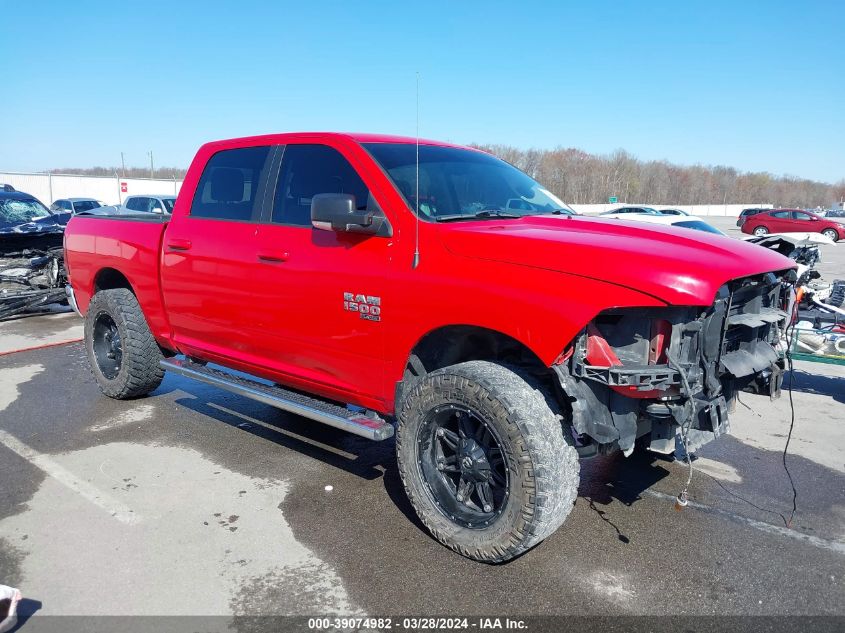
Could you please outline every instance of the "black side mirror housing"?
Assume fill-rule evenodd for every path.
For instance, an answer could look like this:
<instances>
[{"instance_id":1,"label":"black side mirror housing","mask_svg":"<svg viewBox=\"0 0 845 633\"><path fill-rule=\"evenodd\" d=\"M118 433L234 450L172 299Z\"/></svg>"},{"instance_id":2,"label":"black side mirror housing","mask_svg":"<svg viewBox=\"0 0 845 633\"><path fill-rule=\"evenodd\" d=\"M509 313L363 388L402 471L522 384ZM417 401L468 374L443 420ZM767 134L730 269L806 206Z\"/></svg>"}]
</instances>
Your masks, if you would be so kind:
<instances>
[{"instance_id":1,"label":"black side mirror housing","mask_svg":"<svg viewBox=\"0 0 845 633\"><path fill-rule=\"evenodd\" d=\"M380 209L361 211L357 211L356 198L353 194L334 193L314 194L311 203L311 214L312 226L317 229L374 235L388 237L392 235L392 230L383 213Z\"/></svg>"}]
</instances>

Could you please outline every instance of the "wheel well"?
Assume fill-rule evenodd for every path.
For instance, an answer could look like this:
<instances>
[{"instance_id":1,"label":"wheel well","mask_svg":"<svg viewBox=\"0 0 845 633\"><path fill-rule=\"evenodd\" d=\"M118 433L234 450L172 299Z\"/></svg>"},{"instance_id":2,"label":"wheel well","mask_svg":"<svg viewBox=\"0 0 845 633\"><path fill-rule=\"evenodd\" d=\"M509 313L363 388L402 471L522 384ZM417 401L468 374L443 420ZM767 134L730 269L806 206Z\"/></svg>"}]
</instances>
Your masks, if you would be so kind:
<instances>
[{"instance_id":1,"label":"wheel well","mask_svg":"<svg viewBox=\"0 0 845 633\"><path fill-rule=\"evenodd\" d=\"M503 333L482 327L463 325L441 327L428 333L415 345L408 358L402 380L397 383L396 396L397 406L406 391L418 380L434 370L459 363L474 360L484 360L501 362L526 369L540 377L547 377L553 375L548 367L523 343Z\"/></svg>"},{"instance_id":2,"label":"wheel well","mask_svg":"<svg viewBox=\"0 0 845 633\"><path fill-rule=\"evenodd\" d=\"M134 294L134 290L126 277L122 273L115 269L111 268L104 268L97 273L94 284L94 293L103 290L107 290L121 288L127 289Z\"/></svg>"}]
</instances>

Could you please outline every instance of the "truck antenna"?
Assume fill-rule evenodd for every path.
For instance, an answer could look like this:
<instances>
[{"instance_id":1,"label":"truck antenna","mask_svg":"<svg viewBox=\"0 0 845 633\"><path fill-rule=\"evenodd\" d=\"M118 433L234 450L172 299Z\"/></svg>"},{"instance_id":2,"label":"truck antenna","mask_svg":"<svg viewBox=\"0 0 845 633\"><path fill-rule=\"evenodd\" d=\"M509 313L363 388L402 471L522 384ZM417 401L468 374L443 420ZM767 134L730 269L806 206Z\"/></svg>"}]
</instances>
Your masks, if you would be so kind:
<instances>
[{"instance_id":1,"label":"truck antenna","mask_svg":"<svg viewBox=\"0 0 845 633\"><path fill-rule=\"evenodd\" d=\"M419 215L420 211L419 206L419 70L416 73L416 150L415 173L415 213L416 217L415 224L415 248L412 266L412 269L416 269L419 263L420 256L419 247Z\"/></svg>"}]
</instances>

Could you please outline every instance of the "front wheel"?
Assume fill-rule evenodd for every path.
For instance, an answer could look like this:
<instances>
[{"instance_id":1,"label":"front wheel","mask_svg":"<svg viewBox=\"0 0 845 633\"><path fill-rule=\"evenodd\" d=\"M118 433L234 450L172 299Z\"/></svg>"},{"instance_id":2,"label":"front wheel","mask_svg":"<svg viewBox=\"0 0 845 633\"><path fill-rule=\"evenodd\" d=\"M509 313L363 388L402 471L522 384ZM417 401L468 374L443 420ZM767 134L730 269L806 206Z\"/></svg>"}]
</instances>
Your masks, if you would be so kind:
<instances>
[{"instance_id":1,"label":"front wheel","mask_svg":"<svg viewBox=\"0 0 845 633\"><path fill-rule=\"evenodd\" d=\"M421 520L437 540L466 557L485 562L501 562L516 557L548 537L564 522L576 499L579 477L578 455L565 436L561 417L554 411L556 407L530 379L513 369L487 361L471 361L438 370L424 377L406 397L399 413L396 446L399 472L410 501Z\"/></svg>"},{"instance_id":2,"label":"front wheel","mask_svg":"<svg viewBox=\"0 0 845 633\"><path fill-rule=\"evenodd\" d=\"M823 231L822 232L822 236L823 235L829 238L833 241L838 241L839 237L838 232L833 229L827 229Z\"/></svg>"},{"instance_id":3,"label":"front wheel","mask_svg":"<svg viewBox=\"0 0 845 633\"><path fill-rule=\"evenodd\" d=\"M758 226L753 230L753 234L758 237L766 235L770 232L769 231L766 227L762 226Z\"/></svg>"}]
</instances>

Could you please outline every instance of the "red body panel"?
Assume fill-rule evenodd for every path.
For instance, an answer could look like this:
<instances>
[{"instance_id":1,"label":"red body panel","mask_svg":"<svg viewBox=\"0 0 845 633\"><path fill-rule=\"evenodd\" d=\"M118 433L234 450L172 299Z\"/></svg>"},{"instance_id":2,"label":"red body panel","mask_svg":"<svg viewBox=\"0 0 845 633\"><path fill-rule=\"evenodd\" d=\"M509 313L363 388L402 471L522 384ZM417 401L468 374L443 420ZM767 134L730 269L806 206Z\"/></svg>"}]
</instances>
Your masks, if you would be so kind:
<instances>
[{"instance_id":1,"label":"red body panel","mask_svg":"<svg viewBox=\"0 0 845 633\"><path fill-rule=\"evenodd\" d=\"M416 344L428 333L445 326L468 325L496 330L523 343L544 363L550 366L574 337L598 312L613 307L711 304L720 285L737 277L789 268L794 263L767 249L704 233L610 220L538 216L514 220L490 220L445 224L419 223L420 262L412 268L417 221L400 194L359 142L415 142L401 137L315 133L274 135L210 143L201 148L189 169L169 224L75 217L68 225L66 244L71 281L83 313L87 308L98 272L107 266L123 273L134 289L157 340L164 346L328 397L391 413L396 385ZM339 150L357 171L391 223L392 238L333 232L304 227L191 218L188 213L204 164L217 151L254 145L320 143ZM378 298L381 321L366 320L345 306L345 292Z\"/></svg>"},{"instance_id":2,"label":"red body panel","mask_svg":"<svg viewBox=\"0 0 845 633\"><path fill-rule=\"evenodd\" d=\"M102 220L79 215L72 218L65 233L66 263L79 309L84 314L94 293L97 275L111 269L120 272L130 283L139 301L152 332L161 345L170 346L170 326L161 298L161 289L159 279L159 262L161 254L161 240L166 225L161 222L135 222Z\"/></svg>"}]
</instances>

